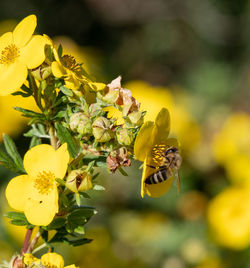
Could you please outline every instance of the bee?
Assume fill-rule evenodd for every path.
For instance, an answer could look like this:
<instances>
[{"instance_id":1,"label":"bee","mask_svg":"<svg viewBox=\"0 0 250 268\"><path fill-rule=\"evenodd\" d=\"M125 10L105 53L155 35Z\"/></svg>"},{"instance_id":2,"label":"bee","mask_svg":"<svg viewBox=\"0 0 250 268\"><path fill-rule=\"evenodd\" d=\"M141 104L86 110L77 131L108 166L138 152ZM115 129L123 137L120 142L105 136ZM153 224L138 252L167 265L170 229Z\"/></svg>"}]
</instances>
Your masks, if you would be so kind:
<instances>
[{"instance_id":1,"label":"bee","mask_svg":"<svg viewBox=\"0 0 250 268\"><path fill-rule=\"evenodd\" d=\"M179 152L178 148L174 147L169 147L164 150L158 151L154 156L154 151L153 154L153 161L156 157L157 159L157 166L147 165L151 168L155 169L155 172L148 176L145 181L145 184L151 185L154 184L158 184L165 181L171 177L173 176L177 179L177 183L178 193L180 193L180 180L178 171L181 165L182 159L179 153Z\"/></svg>"}]
</instances>

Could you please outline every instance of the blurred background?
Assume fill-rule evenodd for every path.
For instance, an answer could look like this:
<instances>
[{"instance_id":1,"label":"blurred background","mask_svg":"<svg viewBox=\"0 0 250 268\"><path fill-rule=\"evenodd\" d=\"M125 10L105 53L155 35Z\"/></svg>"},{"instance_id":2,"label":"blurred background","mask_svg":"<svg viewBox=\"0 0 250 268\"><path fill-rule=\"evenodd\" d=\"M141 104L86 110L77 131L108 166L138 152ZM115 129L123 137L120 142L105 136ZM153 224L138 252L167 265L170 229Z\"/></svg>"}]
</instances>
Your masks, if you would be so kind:
<instances>
[{"instance_id":1,"label":"blurred background","mask_svg":"<svg viewBox=\"0 0 250 268\"><path fill-rule=\"evenodd\" d=\"M134 162L132 168L127 168L128 176L112 175L103 170L98 182L106 187L106 192L90 193L93 199L85 202L96 207L99 212L86 226L86 236L95 240L90 244L75 248L61 246L56 249L64 255L67 263L74 263L81 267L109 268L126 267L151 268L182 268L186 267L205 268L250 268L250 262L250 66L250 0L244 0L95 0L0 0L0 34L13 29L19 20L32 13L36 14L38 21L37 33L47 33L57 43L63 45L65 52L74 55L98 80L107 83L121 74L123 78L123 85L131 90L147 112L146 120L153 120L162 106L169 108L171 115L171 136L179 139L182 148L183 164L180 171L181 181L181 193L179 197L175 186L163 197L156 199L140 197L140 163ZM32 109L36 106L31 100L11 96L0 98L0 131L14 137L20 151L24 154L28 146L28 139L22 136L26 122L12 107L16 105ZM13 252L20 249L25 231L22 227L11 226L6 219L1 217L0 226L0 260L10 258ZM0 166L1 204L1 215L8 209L3 193L8 180L15 175Z\"/></svg>"}]
</instances>

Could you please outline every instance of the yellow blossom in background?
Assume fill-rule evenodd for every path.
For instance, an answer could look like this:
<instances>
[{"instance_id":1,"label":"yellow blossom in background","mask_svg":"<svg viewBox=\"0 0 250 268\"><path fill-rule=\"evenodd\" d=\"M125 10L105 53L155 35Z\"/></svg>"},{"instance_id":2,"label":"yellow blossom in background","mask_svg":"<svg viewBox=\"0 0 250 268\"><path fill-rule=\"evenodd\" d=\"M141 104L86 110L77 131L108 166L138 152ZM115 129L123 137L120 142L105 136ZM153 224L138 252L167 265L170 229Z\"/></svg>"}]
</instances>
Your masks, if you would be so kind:
<instances>
[{"instance_id":1,"label":"yellow blossom in background","mask_svg":"<svg viewBox=\"0 0 250 268\"><path fill-rule=\"evenodd\" d=\"M207 217L208 223L213 239L218 243L223 246L234 249L239 250L246 248L250 245L250 188L234 187L229 187L222 192L209 202L211 203L208 206Z\"/></svg>"},{"instance_id":2,"label":"yellow blossom in background","mask_svg":"<svg viewBox=\"0 0 250 268\"><path fill-rule=\"evenodd\" d=\"M195 120L190 113L188 109L185 105L179 105L171 92L169 88L163 87L152 86L144 81L131 81L124 86L130 89L133 95L140 104L141 104L140 109L142 111L147 111L144 120L154 120L158 112L161 107L167 107L170 113L172 124L172 131L173 135L177 137L181 145L184 154L193 150L198 146L201 140L201 132L200 128L198 124Z\"/></svg>"},{"instance_id":3,"label":"yellow blossom in background","mask_svg":"<svg viewBox=\"0 0 250 268\"><path fill-rule=\"evenodd\" d=\"M58 210L58 193L57 189L56 178L63 179L67 170L67 166L69 161L69 154L67 150L67 145L65 144L55 151L51 145L43 144L32 148L24 155L24 167L28 175L21 175L14 178L10 181L6 189L6 197L10 206L16 210L24 212L29 222L34 225L48 225L53 219Z\"/></svg>"},{"instance_id":4,"label":"yellow blossom in background","mask_svg":"<svg viewBox=\"0 0 250 268\"><path fill-rule=\"evenodd\" d=\"M237 113L228 117L221 129L215 136L212 144L212 148L214 156L218 163L224 166L231 182L242 185L250 186L250 135L249 137L250 129L250 116L246 114L242 113Z\"/></svg>"},{"instance_id":5,"label":"yellow blossom in background","mask_svg":"<svg viewBox=\"0 0 250 268\"><path fill-rule=\"evenodd\" d=\"M25 122L27 122L28 119L22 116L21 117L21 113L13 109L15 106L20 107L31 110L37 111L36 104L33 98L32 97L24 98L21 96L14 96L11 95L7 96L0 96L0 112L1 116L0 125L0 143L2 140L2 134L5 133L12 136L17 136L21 131L23 127Z\"/></svg>"},{"instance_id":6,"label":"yellow blossom in background","mask_svg":"<svg viewBox=\"0 0 250 268\"><path fill-rule=\"evenodd\" d=\"M173 180L173 176L164 181L160 183L154 184L146 184L145 182L146 178L157 171L149 166L155 166L153 151L159 146L166 146L166 148L173 146L178 148L178 143L176 139L168 138L169 133L170 129L170 116L168 111L166 108L162 108L158 114L154 122L150 121L145 122L142 126L137 136L135 141L134 148L135 158L140 161L144 162L143 167L143 172L141 182L141 196L144 197L145 193L152 197L159 197L168 192L172 184Z\"/></svg>"},{"instance_id":7,"label":"yellow blossom in background","mask_svg":"<svg viewBox=\"0 0 250 268\"><path fill-rule=\"evenodd\" d=\"M45 60L45 56L44 49L46 43L46 39L40 35L33 35L37 22L35 15L30 15L22 20L16 27L13 32L8 32L4 34L0 37L0 71L1 75L0 80L0 95L3 96L10 94L20 88L25 81L28 73L28 69L32 69L37 67Z\"/></svg>"},{"instance_id":8,"label":"yellow blossom in background","mask_svg":"<svg viewBox=\"0 0 250 268\"><path fill-rule=\"evenodd\" d=\"M64 266L64 260L62 256L56 253L46 253L39 259L35 257L31 254L24 254L24 258L23 260L26 265L28 265L28 267L42 267L65 268L77 268L74 264L66 266Z\"/></svg>"}]
</instances>

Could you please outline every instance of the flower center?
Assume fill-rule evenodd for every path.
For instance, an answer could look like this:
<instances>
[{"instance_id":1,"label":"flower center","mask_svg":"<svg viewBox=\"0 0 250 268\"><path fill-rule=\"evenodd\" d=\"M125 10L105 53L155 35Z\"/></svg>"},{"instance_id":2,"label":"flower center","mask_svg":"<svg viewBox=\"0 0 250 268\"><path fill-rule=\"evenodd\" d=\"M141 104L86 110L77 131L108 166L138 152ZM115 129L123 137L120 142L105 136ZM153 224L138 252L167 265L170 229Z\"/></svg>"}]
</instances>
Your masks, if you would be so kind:
<instances>
[{"instance_id":1,"label":"flower center","mask_svg":"<svg viewBox=\"0 0 250 268\"><path fill-rule=\"evenodd\" d=\"M10 44L12 45L9 45L2 50L0 57L0 64L3 64L8 65L14 63L17 57L18 58L20 54L20 53L18 49L15 44Z\"/></svg>"},{"instance_id":2,"label":"flower center","mask_svg":"<svg viewBox=\"0 0 250 268\"><path fill-rule=\"evenodd\" d=\"M48 262L43 264L45 265L44 266L47 268L58 268L58 266L50 263Z\"/></svg>"},{"instance_id":3,"label":"flower center","mask_svg":"<svg viewBox=\"0 0 250 268\"><path fill-rule=\"evenodd\" d=\"M154 163L158 166L160 166L161 163L163 159L164 152L166 151L167 147L165 144L157 144L153 147L152 152L152 158Z\"/></svg>"},{"instance_id":4,"label":"flower center","mask_svg":"<svg viewBox=\"0 0 250 268\"><path fill-rule=\"evenodd\" d=\"M74 57L70 55L67 55L67 54L62 57L62 62L63 66L70 70L74 72L76 72L76 73L81 71L81 64L77 63Z\"/></svg>"},{"instance_id":5,"label":"flower center","mask_svg":"<svg viewBox=\"0 0 250 268\"><path fill-rule=\"evenodd\" d=\"M42 171L44 172L40 172L35 180L35 184L34 187L38 190L40 194L48 194L53 188L55 181L55 177L53 173L49 171L50 172Z\"/></svg>"}]
</instances>

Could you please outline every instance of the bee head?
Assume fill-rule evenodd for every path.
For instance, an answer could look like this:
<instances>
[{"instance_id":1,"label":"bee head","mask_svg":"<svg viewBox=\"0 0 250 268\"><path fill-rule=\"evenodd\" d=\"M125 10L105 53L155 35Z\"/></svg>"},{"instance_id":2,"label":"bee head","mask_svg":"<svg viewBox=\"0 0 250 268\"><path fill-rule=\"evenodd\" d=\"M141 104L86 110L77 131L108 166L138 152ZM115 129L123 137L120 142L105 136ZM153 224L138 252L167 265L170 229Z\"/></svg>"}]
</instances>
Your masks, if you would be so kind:
<instances>
[{"instance_id":1,"label":"bee head","mask_svg":"<svg viewBox=\"0 0 250 268\"><path fill-rule=\"evenodd\" d=\"M172 147L168 148L165 152L165 156L166 156L171 153L175 153L178 152L178 148L174 147Z\"/></svg>"}]
</instances>

